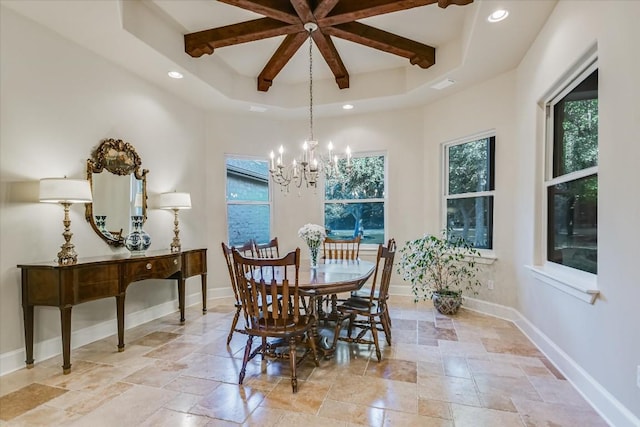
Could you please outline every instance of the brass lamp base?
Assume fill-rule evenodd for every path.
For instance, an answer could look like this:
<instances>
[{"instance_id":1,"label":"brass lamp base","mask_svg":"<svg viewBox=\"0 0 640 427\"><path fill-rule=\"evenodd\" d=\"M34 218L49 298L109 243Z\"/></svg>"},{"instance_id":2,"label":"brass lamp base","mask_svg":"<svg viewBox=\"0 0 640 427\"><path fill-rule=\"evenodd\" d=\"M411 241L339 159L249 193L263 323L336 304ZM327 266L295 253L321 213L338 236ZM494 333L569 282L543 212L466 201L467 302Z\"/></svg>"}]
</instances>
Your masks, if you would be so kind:
<instances>
[{"instance_id":1,"label":"brass lamp base","mask_svg":"<svg viewBox=\"0 0 640 427\"><path fill-rule=\"evenodd\" d=\"M64 218L63 223L65 230L62 235L65 239L65 243L61 247L61 251L57 255L57 261L59 265L72 265L77 263L78 256L75 250L74 246L70 241L73 234L70 230L70 224L69 211L71 203L65 202L61 203L64 207Z\"/></svg>"},{"instance_id":2,"label":"brass lamp base","mask_svg":"<svg viewBox=\"0 0 640 427\"><path fill-rule=\"evenodd\" d=\"M181 250L181 243L179 237L179 226L178 213L179 209L173 209L174 213L174 237L170 247L171 252L180 252Z\"/></svg>"}]
</instances>

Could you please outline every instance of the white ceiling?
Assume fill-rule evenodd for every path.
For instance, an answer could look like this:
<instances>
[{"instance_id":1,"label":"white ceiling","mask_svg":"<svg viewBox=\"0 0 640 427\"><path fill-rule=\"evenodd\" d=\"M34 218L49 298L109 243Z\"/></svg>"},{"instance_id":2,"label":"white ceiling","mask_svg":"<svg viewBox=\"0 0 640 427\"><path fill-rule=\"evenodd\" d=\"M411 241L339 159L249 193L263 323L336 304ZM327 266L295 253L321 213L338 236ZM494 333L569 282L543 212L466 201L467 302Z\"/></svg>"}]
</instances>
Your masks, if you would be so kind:
<instances>
[{"instance_id":1,"label":"white ceiling","mask_svg":"<svg viewBox=\"0 0 640 427\"><path fill-rule=\"evenodd\" d=\"M198 106L215 110L248 111L251 106L265 107L267 116L294 118L305 117L308 112L308 45L304 45L278 75L267 93L256 91L256 78L280 43L281 37L217 49L212 55L192 58L184 52L183 34L251 20L262 16L236 7L210 0L113 0L91 1L63 0L1 0L1 4L45 26ZM321 115L344 114L341 105L348 102L356 106L349 114L422 105L510 70L517 66L556 4L556 0L475 0L473 4L442 9L435 4L366 19L361 22L437 48L435 66L425 70L413 65L406 59L333 37L336 47L350 75L350 89L339 90L331 72L314 46L314 113ZM487 16L498 7L510 10L507 20L494 24L487 22ZM440 91L429 87L445 78L455 79L456 85ZM169 79L166 73L170 70L180 70L186 77L181 80Z\"/></svg>"}]
</instances>

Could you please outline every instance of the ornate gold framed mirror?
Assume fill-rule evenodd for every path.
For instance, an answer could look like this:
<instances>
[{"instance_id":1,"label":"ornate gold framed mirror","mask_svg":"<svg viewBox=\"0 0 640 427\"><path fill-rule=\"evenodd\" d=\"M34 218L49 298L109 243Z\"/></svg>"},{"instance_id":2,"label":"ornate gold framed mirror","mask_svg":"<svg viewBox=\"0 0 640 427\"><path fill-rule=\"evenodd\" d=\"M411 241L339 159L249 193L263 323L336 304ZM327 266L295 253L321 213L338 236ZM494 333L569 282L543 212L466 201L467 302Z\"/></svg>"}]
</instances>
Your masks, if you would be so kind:
<instances>
[{"instance_id":1,"label":"ornate gold framed mirror","mask_svg":"<svg viewBox=\"0 0 640 427\"><path fill-rule=\"evenodd\" d=\"M141 159L131 144L118 139L103 139L87 161L87 178L91 185L93 201L85 205L85 217L97 234L107 243L114 246L123 246L126 236L129 232L132 216L142 216L145 222L147 217L147 202L146 179L147 170L141 168Z\"/></svg>"}]
</instances>

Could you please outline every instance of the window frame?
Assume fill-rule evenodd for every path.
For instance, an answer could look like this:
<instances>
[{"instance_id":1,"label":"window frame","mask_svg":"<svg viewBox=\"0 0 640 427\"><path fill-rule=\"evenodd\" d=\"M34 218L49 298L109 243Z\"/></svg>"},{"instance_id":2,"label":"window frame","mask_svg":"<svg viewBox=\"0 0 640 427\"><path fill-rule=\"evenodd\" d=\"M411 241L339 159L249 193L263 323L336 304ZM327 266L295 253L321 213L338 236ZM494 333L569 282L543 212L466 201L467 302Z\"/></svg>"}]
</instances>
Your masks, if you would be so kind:
<instances>
[{"instance_id":1,"label":"window frame","mask_svg":"<svg viewBox=\"0 0 640 427\"><path fill-rule=\"evenodd\" d=\"M598 164L593 166L554 177L555 169L554 163L556 154L554 150L556 136L554 108L564 97L581 84L595 71L599 70L597 54L593 54L574 68L574 72L559 81L550 95L543 100L544 116L544 140L545 160L542 187L542 215L540 220L542 225L541 250L541 257L543 269L555 276L562 277L565 282L575 281L582 284L578 287L591 290L597 285L597 274L592 273L562 264L557 263L549 260L549 248L551 237L551 231L548 223L550 214L548 193L550 188L559 184L567 183L591 176L598 178Z\"/></svg>"},{"instance_id":2,"label":"window frame","mask_svg":"<svg viewBox=\"0 0 640 427\"><path fill-rule=\"evenodd\" d=\"M495 129L491 129L485 131L448 141L441 144L442 156L441 155L443 172L442 177L441 218L441 229L448 229L447 216L447 208L449 200L479 197L491 197L492 201L491 218L488 219L488 225L491 229L490 233L491 237L491 248L476 248L480 253L482 257L491 260L495 260L495 207L496 193L495 186L496 182L495 178L496 174L496 149L497 133ZM490 141L489 164L488 176L492 189L488 190L455 194L450 194L449 189L449 151L450 147L461 145L488 138L493 140Z\"/></svg>"},{"instance_id":3,"label":"window frame","mask_svg":"<svg viewBox=\"0 0 640 427\"><path fill-rule=\"evenodd\" d=\"M323 224L326 228L325 217L325 208L327 203L333 204L344 203L383 203L384 223L384 229L383 244L386 244L388 237L388 205L387 201L388 193L388 153L385 149L378 151L360 151L351 153L351 159L366 157L383 157L383 178L384 190L382 198L354 199L337 199L328 201L326 198L326 178L323 178L322 187L323 198L321 206L322 212ZM369 251L377 250L379 245L376 243L361 243L360 250ZM347 157L343 156L338 158L340 160Z\"/></svg>"},{"instance_id":4,"label":"window frame","mask_svg":"<svg viewBox=\"0 0 640 427\"><path fill-rule=\"evenodd\" d=\"M269 239L273 238L273 222L274 218L273 201L273 188L270 176L267 173L267 184L268 188L267 192L268 196L268 201L253 201L249 200L235 201L230 201L227 197L228 180L227 165L227 159L233 159L255 161L264 161L268 169L269 163L268 157L235 154L224 154L224 178L225 212L226 236L226 242L230 243L229 214L229 205L269 205ZM265 242L257 242L260 243L267 243Z\"/></svg>"}]
</instances>

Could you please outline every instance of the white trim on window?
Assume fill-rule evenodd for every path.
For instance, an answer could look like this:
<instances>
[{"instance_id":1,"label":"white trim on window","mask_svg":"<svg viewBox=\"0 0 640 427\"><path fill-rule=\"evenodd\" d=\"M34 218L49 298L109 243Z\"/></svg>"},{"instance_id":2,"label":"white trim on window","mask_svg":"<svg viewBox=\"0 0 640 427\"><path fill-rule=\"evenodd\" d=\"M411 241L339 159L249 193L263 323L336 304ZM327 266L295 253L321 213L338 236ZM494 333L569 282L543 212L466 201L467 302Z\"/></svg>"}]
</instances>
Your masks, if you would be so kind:
<instances>
[{"instance_id":1,"label":"white trim on window","mask_svg":"<svg viewBox=\"0 0 640 427\"><path fill-rule=\"evenodd\" d=\"M493 161L490 166L494 171L488 171L490 175L493 173L493 190L453 194L449 194L449 148L458 145L469 143L488 138L494 138L494 152L496 149L497 133L495 129L490 129L470 135L441 143L441 167L443 172L442 176L443 178L441 192L441 215L440 222L442 230L447 228L447 200L482 197L492 197L494 204L496 195L495 186L495 153L493 153ZM484 260L483 263L492 264L497 258L494 249L494 216L492 211L492 216L491 220L492 228L491 232L492 238L492 248L477 248Z\"/></svg>"},{"instance_id":2,"label":"white trim on window","mask_svg":"<svg viewBox=\"0 0 640 427\"><path fill-rule=\"evenodd\" d=\"M544 140L542 145L544 162L542 174L543 180L541 184L540 231L538 238L540 243L536 252L539 264L525 266L537 281L551 286L563 292L589 304L593 304L600 293L597 282L597 275L553 262L547 260L548 246L548 189L556 185L598 174L598 165L566 174L553 178L554 118L552 112L555 105L580 84L598 68L597 45L594 44L571 68L570 70L558 79L540 100L539 104L545 113L542 121Z\"/></svg>"}]
</instances>

